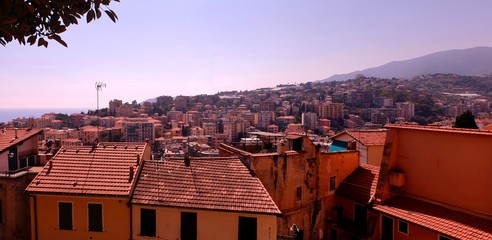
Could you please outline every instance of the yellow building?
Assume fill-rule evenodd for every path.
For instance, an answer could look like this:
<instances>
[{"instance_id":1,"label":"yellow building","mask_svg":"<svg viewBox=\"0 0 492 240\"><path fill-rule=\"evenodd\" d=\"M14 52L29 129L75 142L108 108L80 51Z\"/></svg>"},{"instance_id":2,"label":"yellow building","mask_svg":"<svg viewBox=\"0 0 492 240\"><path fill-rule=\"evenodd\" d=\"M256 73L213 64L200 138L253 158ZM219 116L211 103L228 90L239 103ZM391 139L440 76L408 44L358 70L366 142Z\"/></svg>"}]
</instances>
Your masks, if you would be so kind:
<instances>
[{"instance_id":1,"label":"yellow building","mask_svg":"<svg viewBox=\"0 0 492 240\"><path fill-rule=\"evenodd\" d=\"M237 158L216 158L166 159L162 161L144 161L141 173L132 198L132 239L204 239L259 239L270 240L277 239L277 215L281 213L259 180L253 176L243 163Z\"/></svg>"},{"instance_id":2,"label":"yellow building","mask_svg":"<svg viewBox=\"0 0 492 240\"><path fill-rule=\"evenodd\" d=\"M32 239L128 239L131 231L130 208L130 196L143 160L150 159L151 152L149 144L137 143L101 143L94 147L62 147L26 189L30 197Z\"/></svg>"}]
</instances>

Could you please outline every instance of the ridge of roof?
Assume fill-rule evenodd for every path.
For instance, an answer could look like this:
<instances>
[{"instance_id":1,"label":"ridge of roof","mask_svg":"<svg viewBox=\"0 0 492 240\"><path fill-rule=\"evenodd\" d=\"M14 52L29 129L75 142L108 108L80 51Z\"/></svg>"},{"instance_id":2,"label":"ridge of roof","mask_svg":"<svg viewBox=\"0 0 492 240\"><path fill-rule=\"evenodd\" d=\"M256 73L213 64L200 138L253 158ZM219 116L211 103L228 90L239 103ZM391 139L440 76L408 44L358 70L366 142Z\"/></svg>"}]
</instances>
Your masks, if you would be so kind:
<instances>
[{"instance_id":1,"label":"ridge of roof","mask_svg":"<svg viewBox=\"0 0 492 240\"><path fill-rule=\"evenodd\" d=\"M478 129L454 128L447 127L427 126L413 125L397 124L388 124L384 125L385 128L394 129L402 129L417 130L428 131L443 132L452 133L467 134L488 135L492 135L492 131L488 130Z\"/></svg>"}]
</instances>

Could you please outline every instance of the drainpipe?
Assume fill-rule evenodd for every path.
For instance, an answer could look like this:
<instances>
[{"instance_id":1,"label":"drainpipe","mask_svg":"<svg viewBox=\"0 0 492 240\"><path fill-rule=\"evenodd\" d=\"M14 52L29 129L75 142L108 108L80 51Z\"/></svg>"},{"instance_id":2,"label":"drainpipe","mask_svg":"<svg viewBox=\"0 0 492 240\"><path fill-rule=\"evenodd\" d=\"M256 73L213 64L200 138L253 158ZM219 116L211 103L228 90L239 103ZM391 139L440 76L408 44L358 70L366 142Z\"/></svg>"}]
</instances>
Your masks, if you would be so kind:
<instances>
[{"instance_id":1,"label":"drainpipe","mask_svg":"<svg viewBox=\"0 0 492 240\"><path fill-rule=\"evenodd\" d=\"M37 214L37 205L36 196L31 196L33 200L34 216L34 239L37 240L38 240L38 231Z\"/></svg>"},{"instance_id":2,"label":"drainpipe","mask_svg":"<svg viewBox=\"0 0 492 240\"><path fill-rule=\"evenodd\" d=\"M132 240L133 238L133 223L132 208L132 204L130 199L129 203L130 219L130 238L128 239Z\"/></svg>"}]
</instances>

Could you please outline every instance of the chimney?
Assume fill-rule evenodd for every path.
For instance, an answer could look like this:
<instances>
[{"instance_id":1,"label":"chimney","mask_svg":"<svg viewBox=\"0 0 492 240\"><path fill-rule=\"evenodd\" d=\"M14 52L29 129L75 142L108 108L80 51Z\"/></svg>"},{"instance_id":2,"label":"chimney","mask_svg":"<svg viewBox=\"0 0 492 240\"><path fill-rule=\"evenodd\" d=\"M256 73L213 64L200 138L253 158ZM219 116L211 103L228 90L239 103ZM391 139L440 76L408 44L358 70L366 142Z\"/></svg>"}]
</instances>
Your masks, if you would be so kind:
<instances>
[{"instance_id":1,"label":"chimney","mask_svg":"<svg viewBox=\"0 0 492 240\"><path fill-rule=\"evenodd\" d=\"M18 138L17 129L17 128L14 129L15 135L15 137L13 138L17 139Z\"/></svg>"},{"instance_id":2,"label":"chimney","mask_svg":"<svg viewBox=\"0 0 492 240\"><path fill-rule=\"evenodd\" d=\"M48 171L47 169L46 175L47 175L51 172L53 165L53 160L49 160L48 163Z\"/></svg>"},{"instance_id":3,"label":"chimney","mask_svg":"<svg viewBox=\"0 0 492 240\"><path fill-rule=\"evenodd\" d=\"M140 154L137 154L137 158L136 165L138 166L140 162Z\"/></svg>"},{"instance_id":4,"label":"chimney","mask_svg":"<svg viewBox=\"0 0 492 240\"><path fill-rule=\"evenodd\" d=\"M131 166L129 168L129 182L132 182L134 173L134 168L135 167Z\"/></svg>"},{"instance_id":5,"label":"chimney","mask_svg":"<svg viewBox=\"0 0 492 240\"><path fill-rule=\"evenodd\" d=\"M184 162L186 167L189 167L190 165L190 158L188 154L186 153L185 152L184 158Z\"/></svg>"}]
</instances>

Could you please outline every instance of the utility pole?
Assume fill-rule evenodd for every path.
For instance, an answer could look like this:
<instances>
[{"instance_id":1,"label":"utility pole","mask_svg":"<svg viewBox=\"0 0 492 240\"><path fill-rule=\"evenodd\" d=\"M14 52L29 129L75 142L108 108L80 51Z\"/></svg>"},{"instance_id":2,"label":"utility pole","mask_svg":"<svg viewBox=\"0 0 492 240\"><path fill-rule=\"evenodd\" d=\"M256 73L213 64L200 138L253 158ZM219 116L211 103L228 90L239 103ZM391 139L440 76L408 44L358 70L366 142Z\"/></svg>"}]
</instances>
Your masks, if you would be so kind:
<instances>
[{"instance_id":1,"label":"utility pole","mask_svg":"<svg viewBox=\"0 0 492 240\"><path fill-rule=\"evenodd\" d=\"M97 93L97 111L96 109L97 122L96 126L97 130L97 137L96 139L98 143L99 141L99 125L100 127L99 118L99 92L102 91L102 88L107 86L106 85L106 84L102 82L97 82L96 81L95 86Z\"/></svg>"}]
</instances>

